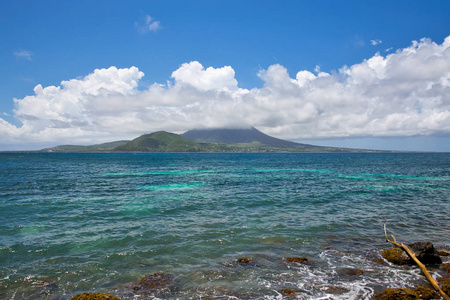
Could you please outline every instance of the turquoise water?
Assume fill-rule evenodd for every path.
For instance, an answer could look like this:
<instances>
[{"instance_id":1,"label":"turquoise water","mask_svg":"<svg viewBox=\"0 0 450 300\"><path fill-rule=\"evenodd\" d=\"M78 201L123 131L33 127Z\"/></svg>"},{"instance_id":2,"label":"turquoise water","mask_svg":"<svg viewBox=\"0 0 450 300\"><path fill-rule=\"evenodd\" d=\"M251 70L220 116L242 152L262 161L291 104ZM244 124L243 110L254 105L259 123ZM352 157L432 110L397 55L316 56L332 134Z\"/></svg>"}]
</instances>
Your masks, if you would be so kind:
<instances>
[{"instance_id":1,"label":"turquoise water","mask_svg":"<svg viewBox=\"0 0 450 300\"><path fill-rule=\"evenodd\" d=\"M145 275L160 272L174 275L173 287L168 292L145 296L146 299L201 299L205 297L224 299L368 299L386 287L409 287L426 283L415 267L397 267L376 262L382 250L390 246L384 242L383 221L385 217L389 231L401 242L430 241L440 248L450 248L450 154L236 154L110 154L2 153L0 157L0 299L70 299L73 295L85 292L106 292L124 299L135 299L143 296L134 294L127 287ZM306 256L311 264L295 264L286 262L283 257ZM285 296L281 291L287 288L297 291L296 296ZM348 269L363 269L363 274L349 276ZM243 256L251 259L251 263L243 264L235 261Z\"/></svg>"}]
</instances>

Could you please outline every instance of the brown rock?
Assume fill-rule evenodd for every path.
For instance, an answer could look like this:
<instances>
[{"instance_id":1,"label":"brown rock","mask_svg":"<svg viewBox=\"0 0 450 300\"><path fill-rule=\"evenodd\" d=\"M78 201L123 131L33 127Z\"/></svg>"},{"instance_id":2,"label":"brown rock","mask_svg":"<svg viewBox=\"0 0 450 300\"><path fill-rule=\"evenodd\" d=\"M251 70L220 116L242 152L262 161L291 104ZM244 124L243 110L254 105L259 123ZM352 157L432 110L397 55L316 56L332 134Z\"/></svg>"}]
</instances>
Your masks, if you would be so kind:
<instances>
[{"instance_id":1,"label":"brown rock","mask_svg":"<svg viewBox=\"0 0 450 300\"><path fill-rule=\"evenodd\" d=\"M450 272L450 263L445 263L441 265L441 269L442 268L448 272L449 274Z\"/></svg>"},{"instance_id":2,"label":"brown rock","mask_svg":"<svg viewBox=\"0 0 450 300\"><path fill-rule=\"evenodd\" d=\"M143 276L140 281L132 285L132 289L141 293L165 292L169 291L173 284L174 276L173 274L159 273L155 273Z\"/></svg>"},{"instance_id":3,"label":"brown rock","mask_svg":"<svg viewBox=\"0 0 450 300\"><path fill-rule=\"evenodd\" d=\"M104 293L84 293L72 297L71 300L120 300L120 299L111 295Z\"/></svg>"},{"instance_id":4,"label":"brown rock","mask_svg":"<svg viewBox=\"0 0 450 300\"><path fill-rule=\"evenodd\" d=\"M380 258L378 258L374 261L378 264L385 265L386 264L384 260Z\"/></svg>"},{"instance_id":5,"label":"brown rock","mask_svg":"<svg viewBox=\"0 0 450 300\"><path fill-rule=\"evenodd\" d=\"M322 289L322 290L328 293L335 294L340 295L338 294L343 294L349 292L349 289L344 287L336 286L327 286L323 288Z\"/></svg>"},{"instance_id":6,"label":"brown rock","mask_svg":"<svg viewBox=\"0 0 450 300\"><path fill-rule=\"evenodd\" d=\"M281 293L288 295L295 295L296 293L295 291L287 288L286 288L282 290L281 289Z\"/></svg>"},{"instance_id":7,"label":"brown rock","mask_svg":"<svg viewBox=\"0 0 450 300\"><path fill-rule=\"evenodd\" d=\"M404 300L421 299L425 300L434 299L439 299L440 297L434 290L420 286L413 290L406 288L400 288L398 289L388 288L381 293L373 295L375 300Z\"/></svg>"},{"instance_id":8,"label":"brown rock","mask_svg":"<svg viewBox=\"0 0 450 300\"><path fill-rule=\"evenodd\" d=\"M439 277L436 279L441 286L441 289L448 295L450 295L450 279L445 277Z\"/></svg>"},{"instance_id":9,"label":"brown rock","mask_svg":"<svg viewBox=\"0 0 450 300\"><path fill-rule=\"evenodd\" d=\"M246 264L250 263L251 259L244 257L237 259L237 262L241 263Z\"/></svg>"},{"instance_id":10,"label":"brown rock","mask_svg":"<svg viewBox=\"0 0 450 300\"><path fill-rule=\"evenodd\" d=\"M439 255L442 256L450 256L450 251L444 249L440 249L438 250L437 250Z\"/></svg>"},{"instance_id":11,"label":"brown rock","mask_svg":"<svg viewBox=\"0 0 450 300\"><path fill-rule=\"evenodd\" d=\"M398 248L389 248L391 249L387 249L382 252L382 257L386 259L388 261L395 264L400 265L412 264L413 262L407 254L402 250Z\"/></svg>"},{"instance_id":12,"label":"brown rock","mask_svg":"<svg viewBox=\"0 0 450 300\"><path fill-rule=\"evenodd\" d=\"M352 276L360 275L364 274L364 271L360 269L352 268L344 268L339 272L343 274L343 275Z\"/></svg>"},{"instance_id":13,"label":"brown rock","mask_svg":"<svg viewBox=\"0 0 450 300\"><path fill-rule=\"evenodd\" d=\"M308 258L304 257L287 257L283 259L287 261L289 262L298 263L306 263L308 262Z\"/></svg>"},{"instance_id":14,"label":"brown rock","mask_svg":"<svg viewBox=\"0 0 450 300\"><path fill-rule=\"evenodd\" d=\"M437 250L433 246L432 242L418 242L407 245L410 249L423 264L441 264L442 262ZM399 265L414 264L414 261L410 258L406 252L399 248L393 248L382 251L382 255L383 257L390 262Z\"/></svg>"},{"instance_id":15,"label":"brown rock","mask_svg":"<svg viewBox=\"0 0 450 300\"><path fill-rule=\"evenodd\" d=\"M377 300L412 300L416 299L416 295L414 293L411 289L404 288L398 289L388 288L381 293L379 293L374 295L374 299Z\"/></svg>"},{"instance_id":16,"label":"brown rock","mask_svg":"<svg viewBox=\"0 0 450 300\"><path fill-rule=\"evenodd\" d=\"M419 299L439 299L440 297L435 291L429 288L424 288L426 287L418 286L414 291L414 292Z\"/></svg>"}]
</instances>

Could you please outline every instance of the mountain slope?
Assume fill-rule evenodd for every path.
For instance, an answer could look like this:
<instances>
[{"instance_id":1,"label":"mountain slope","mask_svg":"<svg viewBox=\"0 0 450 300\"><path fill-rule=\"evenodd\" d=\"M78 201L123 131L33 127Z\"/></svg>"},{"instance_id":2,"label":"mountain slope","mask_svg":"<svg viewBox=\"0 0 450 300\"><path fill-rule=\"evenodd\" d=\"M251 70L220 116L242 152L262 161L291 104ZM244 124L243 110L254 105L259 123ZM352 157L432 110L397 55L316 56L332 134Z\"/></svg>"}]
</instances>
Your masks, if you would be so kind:
<instances>
[{"instance_id":1,"label":"mountain slope","mask_svg":"<svg viewBox=\"0 0 450 300\"><path fill-rule=\"evenodd\" d=\"M88 146L64 145L41 150L41 152L374 152L367 150L349 149L317 146L292 142L279 139L269 136L261 132L254 128L248 129L224 129L192 130L187 132L182 135L161 131L143 135L130 141L121 141Z\"/></svg>"},{"instance_id":2,"label":"mountain slope","mask_svg":"<svg viewBox=\"0 0 450 300\"><path fill-rule=\"evenodd\" d=\"M203 151L202 146L198 143L192 140L188 139L176 134L163 131L153 133L149 134L145 134L137 138L132 140L126 144L114 148L114 151L128 151L151 152L192 152Z\"/></svg>"},{"instance_id":3,"label":"mountain slope","mask_svg":"<svg viewBox=\"0 0 450 300\"><path fill-rule=\"evenodd\" d=\"M324 147L315 146L297 143L279 139L269 136L265 134L253 127L249 129L216 129L194 130L188 131L181 136L200 142L234 144L250 144L276 148L312 148L323 149Z\"/></svg>"},{"instance_id":4,"label":"mountain slope","mask_svg":"<svg viewBox=\"0 0 450 300\"><path fill-rule=\"evenodd\" d=\"M124 145L130 141L126 140L123 140L121 141L109 142L105 143L86 146L80 145L61 145L49 148L42 149L41 151L46 152L95 152L110 151L115 148L119 146Z\"/></svg>"}]
</instances>

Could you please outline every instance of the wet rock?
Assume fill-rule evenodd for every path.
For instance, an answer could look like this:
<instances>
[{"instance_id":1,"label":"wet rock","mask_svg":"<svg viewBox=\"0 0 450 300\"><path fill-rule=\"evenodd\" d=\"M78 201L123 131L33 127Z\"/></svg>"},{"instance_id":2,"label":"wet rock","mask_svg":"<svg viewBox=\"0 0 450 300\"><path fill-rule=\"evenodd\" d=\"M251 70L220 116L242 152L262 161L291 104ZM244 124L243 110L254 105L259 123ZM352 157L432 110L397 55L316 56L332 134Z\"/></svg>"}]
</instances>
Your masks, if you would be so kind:
<instances>
[{"instance_id":1,"label":"wet rock","mask_svg":"<svg viewBox=\"0 0 450 300\"><path fill-rule=\"evenodd\" d=\"M381 293L373 295L375 300L402 300L425 299L423 300L432 299L438 299L440 298L438 294L429 288L425 288L420 286L414 290L407 288L400 288L398 289L388 288Z\"/></svg>"},{"instance_id":2,"label":"wet rock","mask_svg":"<svg viewBox=\"0 0 450 300\"><path fill-rule=\"evenodd\" d=\"M377 264L384 265L386 264L384 260L380 258L377 258L375 261Z\"/></svg>"},{"instance_id":3,"label":"wet rock","mask_svg":"<svg viewBox=\"0 0 450 300\"><path fill-rule=\"evenodd\" d=\"M241 257L243 258L239 258L238 257L237 262L244 264L247 264L251 262L251 259L250 259L246 257Z\"/></svg>"},{"instance_id":4,"label":"wet rock","mask_svg":"<svg viewBox=\"0 0 450 300\"><path fill-rule=\"evenodd\" d=\"M377 300L393 300L391 299L398 300L410 300L416 299L416 296L411 289L404 288L400 289L399 289L388 288L381 293L379 293L374 295L374 299Z\"/></svg>"},{"instance_id":5,"label":"wet rock","mask_svg":"<svg viewBox=\"0 0 450 300\"><path fill-rule=\"evenodd\" d=\"M441 268L445 270L450 274L450 263L445 263L441 265Z\"/></svg>"},{"instance_id":6,"label":"wet rock","mask_svg":"<svg viewBox=\"0 0 450 300\"><path fill-rule=\"evenodd\" d=\"M343 294L349 292L349 289L344 287L334 286L327 286L321 289L321 290L325 292L338 295Z\"/></svg>"},{"instance_id":7,"label":"wet rock","mask_svg":"<svg viewBox=\"0 0 450 300\"><path fill-rule=\"evenodd\" d=\"M116 297L109 294L103 293L84 293L72 297L71 300L120 300L120 299Z\"/></svg>"},{"instance_id":8,"label":"wet rock","mask_svg":"<svg viewBox=\"0 0 450 300\"><path fill-rule=\"evenodd\" d=\"M424 288L426 287L418 286L414 291L414 292L419 299L439 299L440 297L435 291L429 288Z\"/></svg>"},{"instance_id":9,"label":"wet rock","mask_svg":"<svg viewBox=\"0 0 450 300\"><path fill-rule=\"evenodd\" d=\"M437 250L439 255L442 256L450 256L450 251L443 249L439 249Z\"/></svg>"},{"instance_id":10,"label":"wet rock","mask_svg":"<svg viewBox=\"0 0 450 300\"><path fill-rule=\"evenodd\" d=\"M295 295L297 292L293 290L286 288L280 291L282 294L289 295Z\"/></svg>"},{"instance_id":11,"label":"wet rock","mask_svg":"<svg viewBox=\"0 0 450 300\"><path fill-rule=\"evenodd\" d=\"M424 264L441 264L442 261L437 251L430 242L416 242L418 243L409 244L408 246L414 253L419 260ZM392 249L387 249L382 252L382 256L388 261L395 264L399 265L414 264L414 261L410 258L406 252L399 248L390 248Z\"/></svg>"},{"instance_id":12,"label":"wet rock","mask_svg":"<svg viewBox=\"0 0 450 300\"><path fill-rule=\"evenodd\" d=\"M131 287L135 292L147 294L154 293L162 293L171 291L173 287L174 276L173 274L159 273L154 273L146 276L142 277L137 283L131 285Z\"/></svg>"},{"instance_id":13,"label":"wet rock","mask_svg":"<svg viewBox=\"0 0 450 300\"><path fill-rule=\"evenodd\" d=\"M409 244L408 246L414 253L419 260L424 264L440 264L443 262L442 261L437 250L436 250L431 242L415 242L417 243Z\"/></svg>"},{"instance_id":14,"label":"wet rock","mask_svg":"<svg viewBox=\"0 0 450 300\"><path fill-rule=\"evenodd\" d=\"M304 257L286 257L282 259L286 261L288 262L293 263L307 264L309 262L308 258Z\"/></svg>"},{"instance_id":15,"label":"wet rock","mask_svg":"<svg viewBox=\"0 0 450 300\"><path fill-rule=\"evenodd\" d=\"M412 264L413 262L409 256L402 250L398 248L389 248L391 249L387 249L382 252L382 257L386 259L388 261L392 263L397 265L401 265Z\"/></svg>"},{"instance_id":16,"label":"wet rock","mask_svg":"<svg viewBox=\"0 0 450 300\"><path fill-rule=\"evenodd\" d=\"M442 290L448 295L450 295L450 279L445 277L439 277L436 279L439 284L440 284Z\"/></svg>"},{"instance_id":17,"label":"wet rock","mask_svg":"<svg viewBox=\"0 0 450 300\"><path fill-rule=\"evenodd\" d=\"M353 276L360 275L364 274L364 271L360 269L352 268L344 268L339 271L339 273L340 273L347 276Z\"/></svg>"}]
</instances>

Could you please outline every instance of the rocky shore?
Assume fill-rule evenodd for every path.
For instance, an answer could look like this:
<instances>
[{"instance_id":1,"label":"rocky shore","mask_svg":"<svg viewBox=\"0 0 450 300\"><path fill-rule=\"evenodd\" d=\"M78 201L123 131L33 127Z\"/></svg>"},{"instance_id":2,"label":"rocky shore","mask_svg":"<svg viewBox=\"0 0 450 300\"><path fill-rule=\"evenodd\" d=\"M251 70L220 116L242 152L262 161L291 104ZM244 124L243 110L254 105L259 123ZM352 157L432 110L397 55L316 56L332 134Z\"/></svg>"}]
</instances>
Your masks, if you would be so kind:
<instances>
[{"instance_id":1,"label":"rocky shore","mask_svg":"<svg viewBox=\"0 0 450 300\"><path fill-rule=\"evenodd\" d=\"M162 273L154 273L143 276L139 281L126 284L121 288L121 295L127 298L134 299L146 299L149 297L159 297L166 298L165 296L177 290L177 285L174 274ZM442 257L450 256L450 251L444 250L437 250L430 242L419 242L408 245L422 263L435 269L439 276L437 279L443 291L448 295L450 294L450 263L442 263ZM429 286L418 286L414 289L408 288L398 288L396 289L388 287L382 292L374 295L374 300L387 300L438 299L442 299L440 295ZM377 263L384 264L392 264L400 266L405 266L414 264L410 257L402 250L398 248L390 248L381 252L382 258L377 258ZM71 300L120 300L120 298L104 293L82 293L72 297ZM314 265L314 262L306 257L282 257L281 260L288 264L299 265ZM297 299L302 296L302 291L286 287L278 291L283 299ZM229 264L232 266L246 266L250 267L257 263L253 257L239 257ZM364 270L352 268L345 268L338 271L344 276L360 276L364 274ZM326 292L338 295L347 292L340 290L342 288L330 286ZM226 299L222 297L220 298L201 297L204 300L213 300ZM244 299L238 295L230 295L234 299Z\"/></svg>"}]
</instances>

